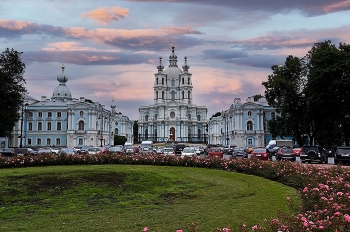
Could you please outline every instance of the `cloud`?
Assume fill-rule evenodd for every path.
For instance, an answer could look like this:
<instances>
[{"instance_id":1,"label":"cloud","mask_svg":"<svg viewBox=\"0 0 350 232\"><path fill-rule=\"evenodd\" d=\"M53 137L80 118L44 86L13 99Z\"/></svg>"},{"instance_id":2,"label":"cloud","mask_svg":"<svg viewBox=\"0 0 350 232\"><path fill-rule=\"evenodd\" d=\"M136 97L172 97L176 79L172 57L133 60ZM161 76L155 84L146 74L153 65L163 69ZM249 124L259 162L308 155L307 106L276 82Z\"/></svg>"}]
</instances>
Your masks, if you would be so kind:
<instances>
[{"instance_id":1,"label":"cloud","mask_svg":"<svg viewBox=\"0 0 350 232\"><path fill-rule=\"evenodd\" d=\"M129 12L129 10L127 9L123 9L117 6L115 7L109 8L105 7L101 7L99 8L86 13L84 13L80 16L84 18L89 18L94 21L96 21L104 25L106 25L114 21L118 21L121 18L123 18L127 16Z\"/></svg>"},{"instance_id":2,"label":"cloud","mask_svg":"<svg viewBox=\"0 0 350 232\"><path fill-rule=\"evenodd\" d=\"M131 2L166 2L179 3L207 5L218 6L227 8L231 8L238 11L263 11L269 13L285 13L297 11L309 16L326 14L333 12L345 11L350 9L350 0L338 0L338 2L334 3L334 0L307 0L309 1L301 0L287 1L275 0L263 1L259 1L225 0L215 0L217 1L209 0L144 0L128 0Z\"/></svg>"}]
</instances>

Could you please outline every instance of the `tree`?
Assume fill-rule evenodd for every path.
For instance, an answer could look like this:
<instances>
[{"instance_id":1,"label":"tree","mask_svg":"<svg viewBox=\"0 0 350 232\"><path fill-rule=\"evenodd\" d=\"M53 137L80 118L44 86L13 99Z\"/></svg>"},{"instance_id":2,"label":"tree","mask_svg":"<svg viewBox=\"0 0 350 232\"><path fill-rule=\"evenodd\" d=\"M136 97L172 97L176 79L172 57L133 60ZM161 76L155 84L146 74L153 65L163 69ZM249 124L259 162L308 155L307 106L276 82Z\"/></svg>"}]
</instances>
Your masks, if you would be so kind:
<instances>
[{"instance_id":1,"label":"tree","mask_svg":"<svg viewBox=\"0 0 350 232\"><path fill-rule=\"evenodd\" d=\"M306 56L307 60L308 76L305 92L307 107L307 122L309 135L313 135L316 142L323 146L326 145L341 144L342 133L341 126L344 116L344 107L349 98L346 98L347 94L343 94L349 91L349 78L342 74L349 72L349 67L344 71L345 66L341 64L343 62L342 55L338 48L328 40L323 42L315 43Z\"/></svg>"},{"instance_id":2,"label":"tree","mask_svg":"<svg viewBox=\"0 0 350 232\"><path fill-rule=\"evenodd\" d=\"M7 48L5 51L0 54L0 100L0 137L5 136L10 134L15 124L20 118L20 114L18 113L23 105L23 97L26 92L26 88L24 87L25 81L23 77L25 70L25 64L21 60L20 55L21 57L22 52L18 52L12 49L11 50Z\"/></svg>"},{"instance_id":3,"label":"tree","mask_svg":"<svg viewBox=\"0 0 350 232\"><path fill-rule=\"evenodd\" d=\"M124 136L114 135L114 145L124 145L127 140L128 139Z\"/></svg>"},{"instance_id":4,"label":"tree","mask_svg":"<svg viewBox=\"0 0 350 232\"><path fill-rule=\"evenodd\" d=\"M221 116L221 112L216 112L218 113L213 114L209 120L210 120L214 117Z\"/></svg>"},{"instance_id":5,"label":"tree","mask_svg":"<svg viewBox=\"0 0 350 232\"><path fill-rule=\"evenodd\" d=\"M138 135L139 131L138 133L138 122L136 119L133 123L133 131L134 139L134 143L138 143L139 140Z\"/></svg>"},{"instance_id":6,"label":"tree","mask_svg":"<svg viewBox=\"0 0 350 232\"><path fill-rule=\"evenodd\" d=\"M301 101L302 92L305 80L305 65L304 60L297 57L289 56L286 59L285 64L279 66L275 65L271 66L273 73L267 77L269 79L261 84L265 87L265 96L269 105L274 107L279 115L272 119L272 121L268 123L270 131L274 136L278 135L282 137L287 136L293 136L301 145L302 143L301 135L303 132L303 123L302 125L303 111Z\"/></svg>"}]
</instances>

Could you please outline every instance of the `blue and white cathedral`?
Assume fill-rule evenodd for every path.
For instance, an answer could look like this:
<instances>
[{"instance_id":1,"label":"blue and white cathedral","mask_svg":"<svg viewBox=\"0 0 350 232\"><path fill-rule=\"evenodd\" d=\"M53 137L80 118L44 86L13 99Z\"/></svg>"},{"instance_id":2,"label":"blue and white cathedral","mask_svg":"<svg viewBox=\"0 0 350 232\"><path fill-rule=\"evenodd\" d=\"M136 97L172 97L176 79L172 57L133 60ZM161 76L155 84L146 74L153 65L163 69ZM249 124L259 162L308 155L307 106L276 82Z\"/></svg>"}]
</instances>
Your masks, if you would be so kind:
<instances>
[{"instance_id":1,"label":"blue and white cathedral","mask_svg":"<svg viewBox=\"0 0 350 232\"><path fill-rule=\"evenodd\" d=\"M207 108L204 106L198 106L193 103L193 94L192 75L189 71L190 66L188 65L186 55L184 58L184 63L181 70L178 66L177 56L175 53L175 48L173 45L171 54L169 57L169 66L165 70L162 61L162 57L159 58L159 65L156 67L158 71L154 76L154 84L153 88L154 94L154 105L144 106L139 107L138 133L139 141L150 140L157 142L196 142L205 143L207 134L206 128L207 126Z\"/></svg>"}]
</instances>

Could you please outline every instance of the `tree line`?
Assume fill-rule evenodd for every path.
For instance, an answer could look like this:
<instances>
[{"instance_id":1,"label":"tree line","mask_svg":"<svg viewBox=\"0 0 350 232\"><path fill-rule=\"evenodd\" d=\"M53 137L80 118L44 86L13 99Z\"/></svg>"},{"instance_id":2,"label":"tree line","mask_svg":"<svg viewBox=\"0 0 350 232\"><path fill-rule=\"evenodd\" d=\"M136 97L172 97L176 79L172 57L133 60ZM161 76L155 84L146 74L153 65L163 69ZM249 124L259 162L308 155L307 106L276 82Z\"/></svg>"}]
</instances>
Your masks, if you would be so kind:
<instances>
[{"instance_id":1,"label":"tree line","mask_svg":"<svg viewBox=\"0 0 350 232\"><path fill-rule=\"evenodd\" d=\"M280 136L293 136L296 141L301 145L308 143L313 144L318 144L324 146L331 146L344 144L349 145L350 137L350 45L341 43L337 46L329 40L325 40L327 41L315 43L305 56L300 58L291 55L287 57L284 64L271 66L272 72L262 84L265 88L265 96L269 105L274 107L278 113L273 119L268 122L269 129L273 137Z\"/></svg>"}]
</instances>

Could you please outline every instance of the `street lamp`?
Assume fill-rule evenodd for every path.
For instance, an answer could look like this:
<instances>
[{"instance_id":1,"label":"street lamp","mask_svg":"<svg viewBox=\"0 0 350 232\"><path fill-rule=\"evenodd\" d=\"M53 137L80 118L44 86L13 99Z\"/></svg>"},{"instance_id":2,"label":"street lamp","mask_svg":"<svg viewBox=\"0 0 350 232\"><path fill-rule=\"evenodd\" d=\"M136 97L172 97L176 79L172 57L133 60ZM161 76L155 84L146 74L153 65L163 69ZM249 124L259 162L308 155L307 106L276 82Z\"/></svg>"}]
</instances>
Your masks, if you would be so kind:
<instances>
[{"instance_id":1,"label":"street lamp","mask_svg":"<svg viewBox=\"0 0 350 232\"><path fill-rule=\"evenodd\" d=\"M23 119L24 115L24 110L25 112L27 111L28 103L23 104L25 105L22 104L21 111L21 121L20 136L20 143L19 147L23 147L23 125L24 117Z\"/></svg>"},{"instance_id":2,"label":"street lamp","mask_svg":"<svg viewBox=\"0 0 350 232\"><path fill-rule=\"evenodd\" d=\"M228 144L230 139L229 137L228 130L228 123L229 123L228 119L229 117L231 121L232 117L232 115L228 116L228 114L226 114L223 116L224 120L224 121L226 125L225 133L226 132L225 134L226 138L226 146L230 145Z\"/></svg>"}]
</instances>

